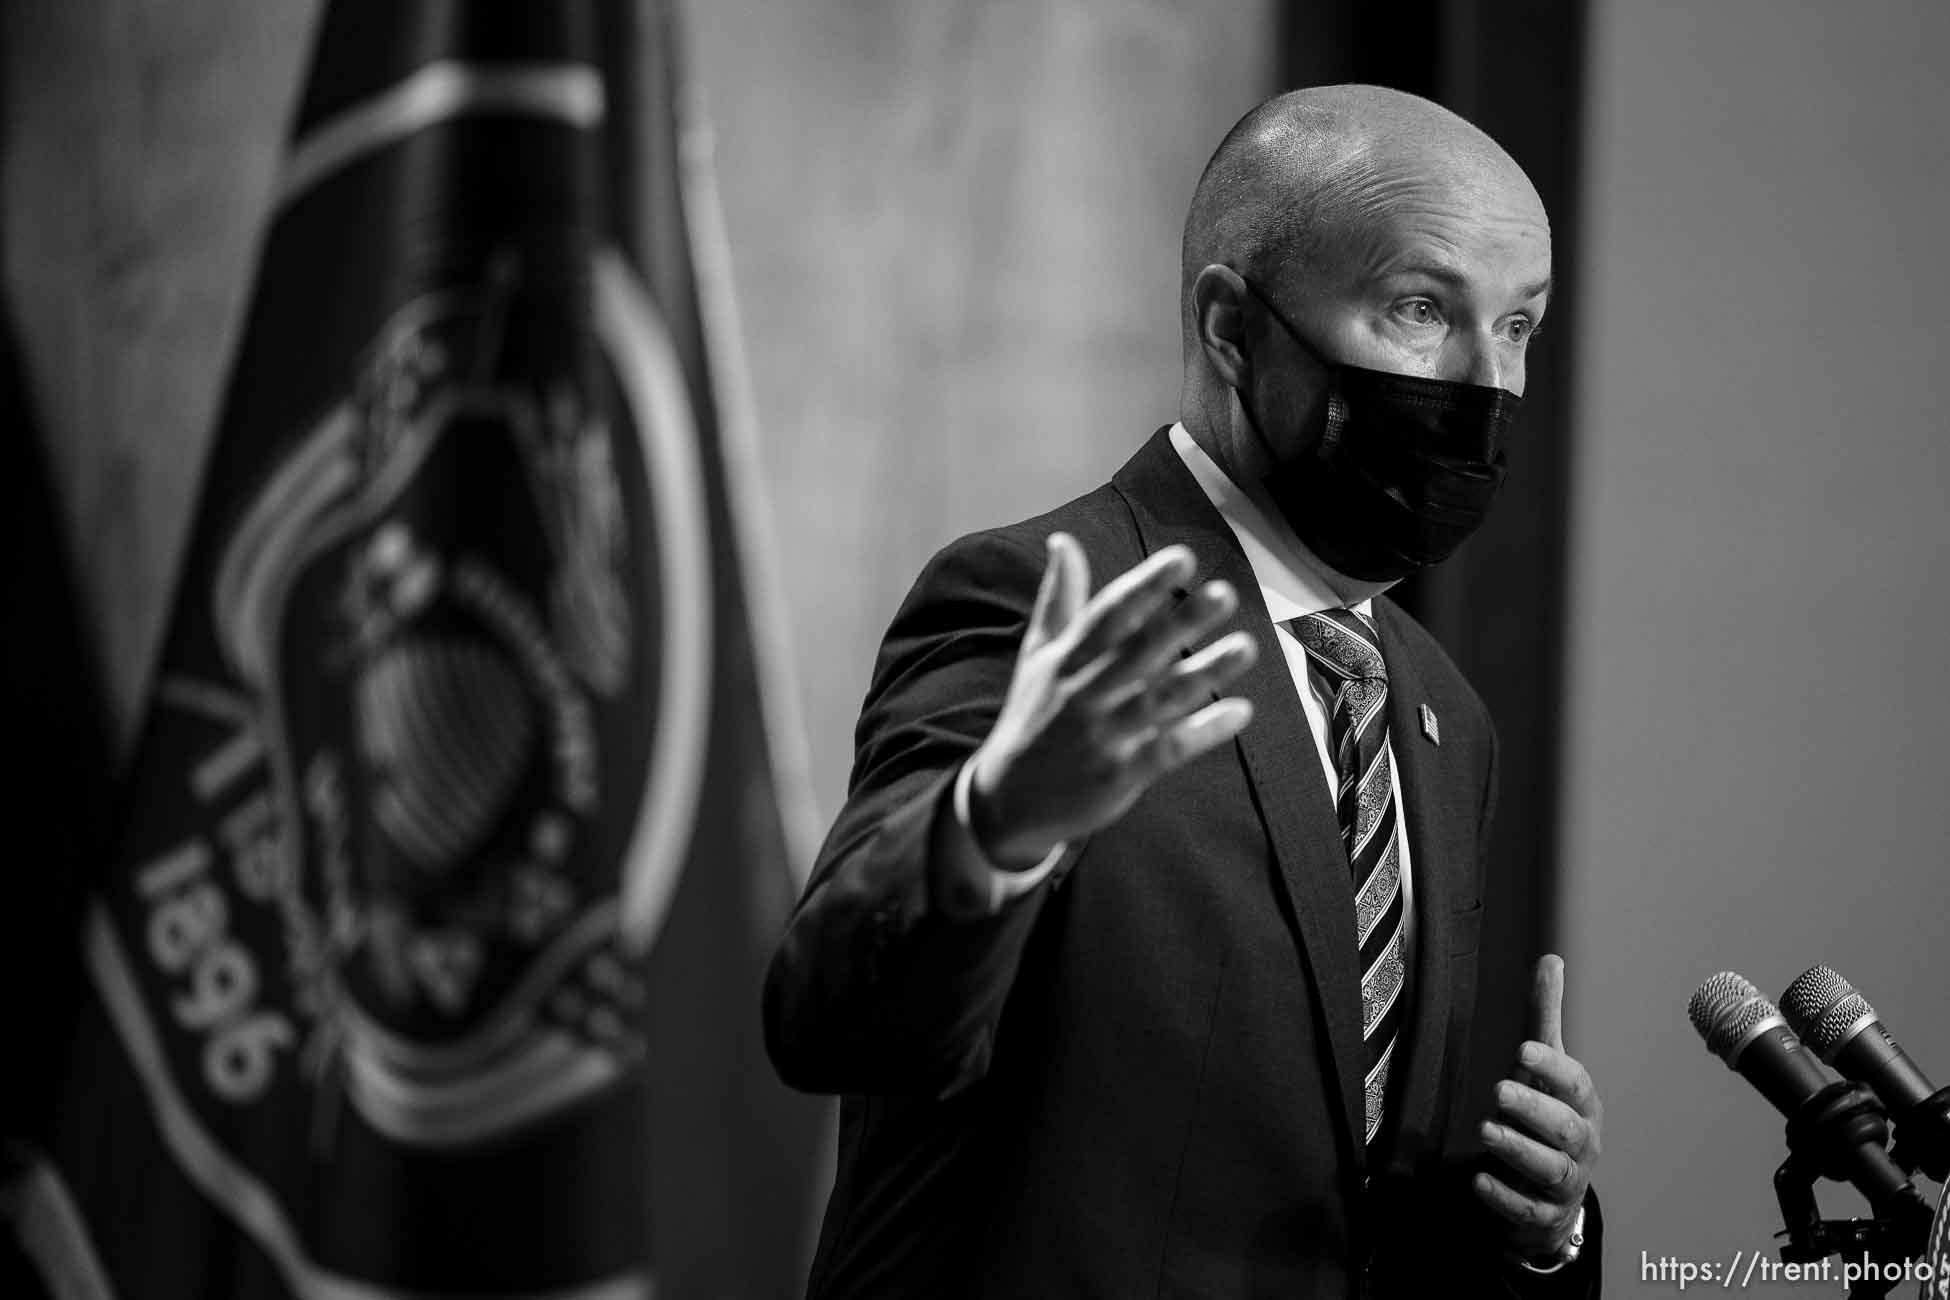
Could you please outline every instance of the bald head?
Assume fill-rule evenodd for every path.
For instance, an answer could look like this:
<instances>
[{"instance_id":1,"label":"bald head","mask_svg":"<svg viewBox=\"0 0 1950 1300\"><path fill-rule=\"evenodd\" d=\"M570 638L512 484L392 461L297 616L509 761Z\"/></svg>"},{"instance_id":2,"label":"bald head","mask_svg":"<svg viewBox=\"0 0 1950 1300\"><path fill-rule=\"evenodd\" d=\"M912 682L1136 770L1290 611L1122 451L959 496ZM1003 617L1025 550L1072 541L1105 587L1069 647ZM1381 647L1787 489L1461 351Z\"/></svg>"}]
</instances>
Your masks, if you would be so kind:
<instances>
[{"instance_id":1,"label":"bald head","mask_svg":"<svg viewBox=\"0 0 1950 1300\"><path fill-rule=\"evenodd\" d=\"M1324 431L1335 367L1344 366L1524 392L1528 340L1545 315L1552 275L1548 220L1539 197L1516 163L1482 131L1438 105L1398 91L1359 85L1312 88L1281 95L1254 108L1226 136L1200 178L1186 222L1182 250L1181 305L1185 365L1179 415L1189 433L1239 482L1305 455Z\"/></svg>"},{"instance_id":2,"label":"bald head","mask_svg":"<svg viewBox=\"0 0 1950 1300\"><path fill-rule=\"evenodd\" d=\"M1181 295L1190 347L1192 282L1202 268L1213 263L1232 267L1250 280L1272 286L1301 284L1323 261L1352 255L1364 232L1397 206L1432 188L1495 205L1532 207L1541 221L1542 206L1520 168L1489 136L1451 111L1419 97L1381 86L1343 85L1301 89L1268 99L1245 115L1224 138L1202 173L1187 216L1181 252Z\"/></svg>"}]
</instances>

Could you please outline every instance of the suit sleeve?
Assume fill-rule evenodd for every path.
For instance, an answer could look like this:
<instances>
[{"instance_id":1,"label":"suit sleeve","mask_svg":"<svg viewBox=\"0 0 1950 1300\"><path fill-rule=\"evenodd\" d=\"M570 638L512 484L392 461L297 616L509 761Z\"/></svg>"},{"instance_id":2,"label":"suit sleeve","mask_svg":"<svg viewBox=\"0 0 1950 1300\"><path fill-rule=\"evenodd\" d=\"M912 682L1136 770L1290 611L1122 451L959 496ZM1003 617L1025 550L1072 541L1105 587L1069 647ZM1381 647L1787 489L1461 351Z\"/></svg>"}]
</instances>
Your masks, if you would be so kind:
<instances>
[{"instance_id":1,"label":"suit sleeve","mask_svg":"<svg viewBox=\"0 0 1950 1300\"><path fill-rule=\"evenodd\" d=\"M1475 1213L1463 1216L1462 1222L1478 1225L1471 1241L1457 1243L1452 1249L1461 1257L1474 1256L1482 1293L1519 1300L1597 1300L1601 1292L1602 1276L1603 1218L1595 1189L1588 1189L1583 1204L1585 1213L1583 1245L1578 1258L1550 1271L1536 1271L1510 1258L1493 1244L1501 1230L1500 1221L1476 1204L1466 1182L1456 1190L1470 1199Z\"/></svg>"},{"instance_id":2,"label":"suit sleeve","mask_svg":"<svg viewBox=\"0 0 1950 1300\"><path fill-rule=\"evenodd\" d=\"M1023 891L992 910L971 916L939 906L944 883L932 857L938 830L952 823L955 777L991 728L1003 702L1042 572L1042 557L1002 535L989 532L958 541L933 558L900 608L883 642L856 732L856 751L849 792L768 971L762 1003L769 1056L784 1082L807 1092L951 1095L986 1074L995 1028L1048 885Z\"/></svg>"},{"instance_id":3,"label":"suit sleeve","mask_svg":"<svg viewBox=\"0 0 1950 1300\"><path fill-rule=\"evenodd\" d=\"M1595 1188L1587 1188L1584 1203L1583 1247L1577 1259L1552 1272L1538 1274L1505 1260L1503 1283L1509 1294L1523 1300L1598 1300L1602 1287L1603 1218Z\"/></svg>"},{"instance_id":4,"label":"suit sleeve","mask_svg":"<svg viewBox=\"0 0 1950 1300\"><path fill-rule=\"evenodd\" d=\"M1433 1197L1413 1197L1397 1211L1398 1225L1394 1238L1406 1252L1421 1256L1420 1264L1410 1269L1414 1281L1383 1288L1386 1294L1435 1294L1434 1278L1469 1279L1469 1293L1513 1300L1596 1300L1601 1295L1604 1224L1596 1189L1586 1189L1584 1243L1577 1259L1548 1272L1534 1270L1507 1256L1500 1247L1502 1222L1477 1201L1468 1183L1475 1171L1488 1165L1474 1163L1453 1173Z\"/></svg>"}]
</instances>

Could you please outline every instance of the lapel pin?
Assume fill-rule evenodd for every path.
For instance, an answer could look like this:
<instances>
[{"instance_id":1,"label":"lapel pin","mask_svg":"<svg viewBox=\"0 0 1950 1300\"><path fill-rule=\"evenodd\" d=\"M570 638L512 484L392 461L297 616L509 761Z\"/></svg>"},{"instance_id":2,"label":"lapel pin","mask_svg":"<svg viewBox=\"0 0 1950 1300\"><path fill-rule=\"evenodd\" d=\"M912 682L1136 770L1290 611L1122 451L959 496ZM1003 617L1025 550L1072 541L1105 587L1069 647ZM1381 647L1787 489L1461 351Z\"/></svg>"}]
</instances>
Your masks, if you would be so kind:
<instances>
[{"instance_id":1,"label":"lapel pin","mask_svg":"<svg viewBox=\"0 0 1950 1300\"><path fill-rule=\"evenodd\" d=\"M1427 703L1423 703L1418 706L1421 729L1429 741L1437 746L1441 744L1438 720L1436 714Z\"/></svg>"}]
</instances>

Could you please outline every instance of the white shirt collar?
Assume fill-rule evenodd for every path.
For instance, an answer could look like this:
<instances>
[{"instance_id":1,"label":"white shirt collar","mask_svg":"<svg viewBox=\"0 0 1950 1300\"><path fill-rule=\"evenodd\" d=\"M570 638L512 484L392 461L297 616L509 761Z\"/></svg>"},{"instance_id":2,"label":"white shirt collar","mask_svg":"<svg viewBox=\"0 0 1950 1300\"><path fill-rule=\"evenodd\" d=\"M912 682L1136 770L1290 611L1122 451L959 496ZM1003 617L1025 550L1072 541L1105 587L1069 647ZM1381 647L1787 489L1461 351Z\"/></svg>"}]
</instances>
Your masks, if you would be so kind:
<instances>
[{"instance_id":1,"label":"white shirt collar","mask_svg":"<svg viewBox=\"0 0 1950 1300\"><path fill-rule=\"evenodd\" d=\"M1168 431L1173 448L1237 538L1264 598L1270 620L1276 624L1328 608L1348 608L1372 616L1372 598L1394 585L1353 579L1328 567L1303 544L1256 484L1243 486L1234 482L1194 440L1181 422Z\"/></svg>"}]
</instances>

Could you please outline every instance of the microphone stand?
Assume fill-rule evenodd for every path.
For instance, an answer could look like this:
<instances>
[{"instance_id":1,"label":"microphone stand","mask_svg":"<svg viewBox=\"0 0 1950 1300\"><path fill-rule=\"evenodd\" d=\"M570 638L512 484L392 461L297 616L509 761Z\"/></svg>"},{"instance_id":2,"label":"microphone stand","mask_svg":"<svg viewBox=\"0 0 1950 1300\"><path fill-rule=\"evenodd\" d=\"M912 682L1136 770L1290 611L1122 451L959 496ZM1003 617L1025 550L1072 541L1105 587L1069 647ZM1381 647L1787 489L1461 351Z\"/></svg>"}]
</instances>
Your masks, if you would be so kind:
<instances>
[{"instance_id":1,"label":"microphone stand","mask_svg":"<svg viewBox=\"0 0 1950 1300\"><path fill-rule=\"evenodd\" d=\"M1875 1262L1879 1275L1920 1255L1925 1248L1933 1216L1927 1204L1907 1181L1896 1191L1871 1200L1873 1219L1822 1220L1813 1189L1818 1178L1847 1181L1847 1153L1866 1145L1883 1148L1889 1136L1888 1114L1867 1086L1836 1081L1803 1102L1786 1126L1789 1155L1773 1176L1785 1227L1780 1255L1785 1263L1813 1263L1830 1255ZM1868 1300L1885 1295L1903 1279L1900 1267L1893 1279L1865 1278L1855 1281L1849 1293L1853 1300Z\"/></svg>"},{"instance_id":2,"label":"microphone stand","mask_svg":"<svg viewBox=\"0 0 1950 1300\"><path fill-rule=\"evenodd\" d=\"M1940 1185L1950 1181L1950 1086L1946 1086L1901 1112L1895 1119L1896 1142L1891 1152L1892 1159L1907 1173L1921 1172Z\"/></svg>"}]
</instances>

